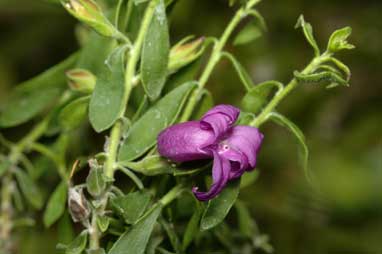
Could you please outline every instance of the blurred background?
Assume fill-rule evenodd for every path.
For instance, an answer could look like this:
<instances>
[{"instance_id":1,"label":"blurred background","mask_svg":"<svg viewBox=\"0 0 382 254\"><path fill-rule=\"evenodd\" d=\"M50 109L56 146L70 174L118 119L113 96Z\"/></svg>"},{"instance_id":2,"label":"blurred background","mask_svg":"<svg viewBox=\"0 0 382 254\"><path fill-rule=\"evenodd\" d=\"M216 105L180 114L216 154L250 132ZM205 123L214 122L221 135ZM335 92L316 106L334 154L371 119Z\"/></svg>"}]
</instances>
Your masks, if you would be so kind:
<instances>
[{"instance_id":1,"label":"blurred background","mask_svg":"<svg viewBox=\"0 0 382 254\"><path fill-rule=\"evenodd\" d=\"M266 137L259 159L260 177L254 185L245 188L240 195L240 199L251 208L252 215L256 220L261 232L268 235L276 253L289 254L357 253L382 253L382 91L381 76L382 58L382 2L378 0L361 1L323 0L319 1L299 0L282 1L263 1L258 8L265 17L268 27L267 33L250 44L234 47L228 45L227 50L233 53L249 71L255 83L271 79L286 83L291 79L293 71L304 67L310 60L313 54L301 31L293 29L298 17L302 13L306 20L312 24L318 44L324 49L332 31L348 25L354 29L349 41L356 46L355 50L344 52L337 56L352 69L351 87L340 87L330 90L323 87L309 86L299 87L277 108L296 123L305 133L310 151L310 168L317 181L317 189L313 191L307 182L298 163L297 146L294 137L280 127L269 124L263 125L262 130ZM76 21L64 11L60 5L47 0L0 0L0 101L5 98L14 85L39 73L63 59L79 47L74 33ZM170 22L172 43L189 34L200 36L218 36L232 16L235 8L229 8L226 0L180 0L172 12ZM230 63L223 60L217 67L207 86L214 94L216 103L228 103L239 105L244 91ZM56 236L39 225L37 229L20 231L19 236L22 253L54 253ZM16 135L19 129L8 130Z\"/></svg>"}]
</instances>

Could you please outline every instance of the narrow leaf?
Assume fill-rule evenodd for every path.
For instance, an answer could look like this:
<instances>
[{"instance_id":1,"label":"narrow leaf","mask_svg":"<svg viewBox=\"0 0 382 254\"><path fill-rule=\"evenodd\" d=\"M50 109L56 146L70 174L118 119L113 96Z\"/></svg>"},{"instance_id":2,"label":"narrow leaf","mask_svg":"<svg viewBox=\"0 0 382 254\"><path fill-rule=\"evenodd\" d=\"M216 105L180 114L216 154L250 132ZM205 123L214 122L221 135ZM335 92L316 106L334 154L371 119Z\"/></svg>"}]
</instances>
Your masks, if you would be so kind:
<instances>
[{"instance_id":1,"label":"narrow leaf","mask_svg":"<svg viewBox=\"0 0 382 254\"><path fill-rule=\"evenodd\" d=\"M194 82L189 82L175 89L169 93L160 100L138 120L132 125L129 136L123 143L119 152L119 161L129 161L135 159L140 156L153 146L156 142L157 135L165 128L173 123L181 110L187 96L191 90L195 87L196 83Z\"/></svg>"},{"instance_id":2,"label":"narrow leaf","mask_svg":"<svg viewBox=\"0 0 382 254\"><path fill-rule=\"evenodd\" d=\"M89 173L86 180L86 184L87 190L92 196L97 197L101 195L103 193L106 188L106 181L105 181L102 168L92 168Z\"/></svg>"},{"instance_id":3,"label":"narrow leaf","mask_svg":"<svg viewBox=\"0 0 382 254\"><path fill-rule=\"evenodd\" d=\"M53 104L66 88L66 82L65 71L72 68L77 58L77 54L75 54L60 63L37 76L29 80L22 83L15 88L8 97L6 101L2 106L0 110L0 127L12 127L23 123L31 119L46 109L49 105Z\"/></svg>"},{"instance_id":4,"label":"narrow leaf","mask_svg":"<svg viewBox=\"0 0 382 254\"><path fill-rule=\"evenodd\" d=\"M297 80L298 81L302 83L313 84L324 84L328 85L329 84L334 83L339 85L348 86L348 85L347 81L342 78L342 77L335 73L330 71L323 71L318 73L310 74L303 74L295 70L294 75Z\"/></svg>"},{"instance_id":5,"label":"narrow leaf","mask_svg":"<svg viewBox=\"0 0 382 254\"><path fill-rule=\"evenodd\" d=\"M222 55L222 56L227 58L233 65L242 83L245 87L247 91L250 91L254 86L253 82L250 76L244 68L236 59L233 55L227 52L223 52Z\"/></svg>"},{"instance_id":6,"label":"narrow leaf","mask_svg":"<svg viewBox=\"0 0 382 254\"><path fill-rule=\"evenodd\" d=\"M105 130L112 126L117 119L121 116L121 113L125 106L123 102L123 96L125 91L124 82L124 56L126 48L127 47L121 46L112 53L107 64L104 65L99 77L98 76L95 88L90 100L89 109L89 119L94 129L98 132Z\"/></svg>"},{"instance_id":7,"label":"narrow leaf","mask_svg":"<svg viewBox=\"0 0 382 254\"><path fill-rule=\"evenodd\" d=\"M195 210L190 220L187 225L182 241L182 248L184 252L197 235L199 232L199 223L203 214L200 205L197 204L195 208Z\"/></svg>"},{"instance_id":8,"label":"narrow leaf","mask_svg":"<svg viewBox=\"0 0 382 254\"><path fill-rule=\"evenodd\" d=\"M65 210L65 207L67 199L67 185L65 182L61 182L57 187L50 197L46 208L43 216L43 220L45 227L49 227L54 223L61 217Z\"/></svg>"},{"instance_id":9,"label":"narrow leaf","mask_svg":"<svg viewBox=\"0 0 382 254\"><path fill-rule=\"evenodd\" d=\"M23 171L19 169L18 169L14 171L14 172L19 185L25 199L36 209L41 209L43 205L43 197L39 189L36 184L28 174L27 174Z\"/></svg>"},{"instance_id":10,"label":"narrow leaf","mask_svg":"<svg viewBox=\"0 0 382 254\"><path fill-rule=\"evenodd\" d=\"M110 250L108 254L142 254L144 253L151 234L155 224L160 214L162 209L162 205L156 205L153 209L148 212L141 220L130 229L125 232L115 243Z\"/></svg>"},{"instance_id":11,"label":"narrow leaf","mask_svg":"<svg viewBox=\"0 0 382 254\"><path fill-rule=\"evenodd\" d=\"M305 137L303 133L299 128L299 127L292 122L284 116L278 113L274 112L273 112L268 115L269 119L283 127L287 128L290 132L294 134L294 135L297 139L302 149L303 167L305 175L306 176L309 181L310 179L308 169L308 163L309 151L305 141Z\"/></svg>"},{"instance_id":12,"label":"narrow leaf","mask_svg":"<svg viewBox=\"0 0 382 254\"><path fill-rule=\"evenodd\" d=\"M220 224L225 218L238 197L240 184L240 180L234 180L236 181L231 181L217 197L209 201L206 209L201 220L200 227L202 231L208 230Z\"/></svg>"},{"instance_id":13,"label":"narrow leaf","mask_svg":"<svg viewBox=\"0 0 382 254\"><path fill-rule=\"evenodd\" d=\"M320 51L318 46L313 35L313 30L311 24L305 21L303 15L300 15L297 22L295 26L295 28L297 28L301 27L305 36L305 37L314 50L315 56L319 56L320 55Z\"/></svg>"},{"instance_id":14,"label":"narrow leaf","mask_svg":"<svg viewBox=\"0 0 382 254\"><path fill-rule=\"evenodd\" d=\"M165 6L163 0L160 0L158 5L157 5L152 19L146 35L142 49L141 64L141 79L146 93L151 100L154 100L158 98L164 86L167 74L167 69L170 49L169 36Z\"/></svg>"}]
</instances>

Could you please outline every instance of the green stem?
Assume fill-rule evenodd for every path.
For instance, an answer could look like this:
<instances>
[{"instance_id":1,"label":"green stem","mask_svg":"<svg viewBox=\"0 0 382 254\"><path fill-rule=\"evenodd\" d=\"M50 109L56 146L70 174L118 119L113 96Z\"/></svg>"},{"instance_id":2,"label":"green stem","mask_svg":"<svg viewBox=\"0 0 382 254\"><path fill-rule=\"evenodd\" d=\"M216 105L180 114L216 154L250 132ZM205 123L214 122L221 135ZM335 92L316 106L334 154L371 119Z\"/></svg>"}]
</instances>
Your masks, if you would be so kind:
<instances>
[{"instance_id":1,"label":"green stem","mask_svg":"<svg viewBox=\"0 0 382 254\"><path fill-rule=\"evenodd\" d=\"M160 203L164 206L168 205L169 204L181 194L185 190L184 186L180 184L176 186L172 189L164 196L159 200L159 204Z\"/></svg>"},{"instance_id":2,"label":"green stem","mask_svg":"<svg viewBox=\"0 0 382 254\"><path fill-rule=\"evenodd\" d=\"M100 247L100 240L101 234L98 228L97 221L97 217L96 213L93 212L91 222L90 228L88 229L89 231L89 249L92 250L98 250Z\"/></svg>"},{"instance_id":3,"label":"green stem","mask_svg":"<svg viewBox=\"0 0 382 254\"><path fill-rule=\"evenodd\" d=\"M111 131L111 133L109 141L109 145L107 157L105 164L105 176L110 179L114 179L114 174L115 166L117 158L117 154L121 136L122 134L122 123L121 121L117 121L113 127Z\"/></svg>"},{"instance_id":4,"label":"green stem","mask_svg":"<svg viewBox=\"0 0 382 254\"><path fill-rule=\"evenodd\" d=\"M247 12L254 4L253 2L251 5L247 5L239 9L234 16L224 31L220 39L216 42L214 46L209 60L203 72L200 77L198 84L198 88L193 91L188 102L186 106L183 114L180 120L182 122L187 121L191 115L200 97L203 88L207 82L214 68L219 61L221 57L221 53L229 38L236 27L242 19L246 16Z\"/></svg>"},{"instance_id":5,"label":"green stem","mask_svg":"<svg viewBox=\"0 0 382 254\"><path fill-rule=\"evenodd\" d=\"M7 172L3 177L1 182L2 186L1 194L0 221L0 252L6 254L11 253L12 243L11 237L12 223L12 206L11 202L12 188L12 177L10 172Z\"/></svg>"},{"instance_id":6,"label":"green stem","mask_svg":"<svg viewBox=\"0 0 382 254\"><path fill-rule=\"evenodd\" d=\"M275 95L272 99L262 111L250 124L252 126L258 127L266 121L268 114L272 112L274 110L284 97L285 97L298 85L298 81L294 78L285 86L285 88ZM308 74L313 72L317 69L320 64L326 61L331 56L327 53L324 53L324 54L318 57L316 57L305 67L301 73L304 74Z\"/></svg>"},{"instance_id":7,"label":"green stem","mask_svg":"<svg viewBox=\"0 0 382 254\"><path fill-rule=\"evenodd\" d=\"M134 44L130 50L130 56L126 66L125 77L125 90L123 96L123 104L127 105L129 97L131 92L136 70L136 67L139 59L145 36L147 32L156 7L159 1L160 0L152 0L147 7L137 38ZM121 135L121 130L122 126L119 120L113 127L111 131L109 149L108 155L105 164L105 176L111 179L113 179L114 172L116 164L117 157L117 153ZM121 112L121 117L123 117L125 113L125 107Z\"/></svg>"}]
</instances>

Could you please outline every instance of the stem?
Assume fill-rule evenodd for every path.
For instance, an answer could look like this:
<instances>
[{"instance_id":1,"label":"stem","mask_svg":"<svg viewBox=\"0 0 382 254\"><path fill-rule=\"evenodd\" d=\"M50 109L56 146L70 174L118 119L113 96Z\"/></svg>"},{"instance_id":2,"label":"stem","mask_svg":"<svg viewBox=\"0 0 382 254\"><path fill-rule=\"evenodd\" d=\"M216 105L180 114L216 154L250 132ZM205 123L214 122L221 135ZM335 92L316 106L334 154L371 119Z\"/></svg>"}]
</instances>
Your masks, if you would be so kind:
<instances>
[{"instance_id":1,"label":"stem","mask_svg":"<svg viewBox=\"0 0 382 254\"><path fill-rule=\"evenodd\" d=\"M89 230L89 249L92 250L98 250L100 247L100 238L101 234L98 228L97 221L97 215L93 212L91 223Z\"/></svg>"},{"instance_id":2,"label":"stem","mask_svg":"<svg viewBox=\"0 0 382 254\"><path fill-rule=\"evenodd\" d=\"M172 189L164 196L159 200L159 204L160 203L164 206L168 205L170 203L175 199L185 190L183 186L184 185L179 184Z\"/></svg>"},{"instance_id":3,"label":"stem","mask_svg":"<svg viewBox=\"0 0 382 254\"><path fill-rule=\"evenodd\" d=\"M117 153L122 131L122 123L121 121L117 121L111 130L109 148L106 161L105 164L105 176L110 179L113 179L114 177L115 164L117 159Z\"/></svg>"},{"instance_id":4,"label":"stem","mask_svg":"<svg viewBox=\"0 0 382 254\"><path fill-rule=\"evenodd\" d=\"M0 252L6 254L11 253L12 243L11 239L12 221L12 205L11 201L12 187L12 177L10 172L8 172L2 177L1 203L0 226L1 224L0 231Z\"/></svg>"},{"instance_id":5,"label":"stem","mask_svg":"<svg viewBox=\"0 0 382 254\"><path fill-rule=\"evenodd\" d=\"M127 105L129 97L131 92L136 70L136 67L139 59L145 36L149 27L152 18L154 14L155 8L160 0L152 0L149 4L145 12L141 27L136 40L130 51L130 56L126 66L125 77L125 83L124 85L125 89L122 100L124 105ZM113 127L111 131L109 149L108 155L105 164L105 176L113 180L114 171L117 158L117 153L121 135L121 130L122 126L119 120ZM121 112L121 117L123 117L125 113L125 107Z\"/></svg>"},{"instance_id":6,"label":"stem","mask_svg":"<svg viewBox=\"0 0 382 254\"><path fill-rule=\"evenodd\" d=\"M239 9L234 16L224 31L220 38L215 44L210 57L209 61L200 77L198 84L199 85L197 89L193 91L188 102L186 106L183 114L180 120L182 122L187 121L191 115L194 108L199 99L201 93L203 88L207 82L215 66L219 61L221 57L221 53L224 47L227 42L233 31L242 19L246 16L247 12L257 1L250 1L247 5Z\"/></svg>"},{"instance_id":7,"label":"stem","mask_svg":"<svg viewBox=\"0 0 382 254\"><path fill-rule=\"evenodd\" d=\"M250 124L252 126L258 127L265 122L269 113L273 111L283 98L289 94L298 84L298 82L294 77L285 87L285 88L275 95L272 99L262 111ZM325 53L318 57L315 57L304 69L301 73L304 74L308 74L314 72L319 65L327 60L330 56L328 53Z\"/></svg>"}]
</instances>

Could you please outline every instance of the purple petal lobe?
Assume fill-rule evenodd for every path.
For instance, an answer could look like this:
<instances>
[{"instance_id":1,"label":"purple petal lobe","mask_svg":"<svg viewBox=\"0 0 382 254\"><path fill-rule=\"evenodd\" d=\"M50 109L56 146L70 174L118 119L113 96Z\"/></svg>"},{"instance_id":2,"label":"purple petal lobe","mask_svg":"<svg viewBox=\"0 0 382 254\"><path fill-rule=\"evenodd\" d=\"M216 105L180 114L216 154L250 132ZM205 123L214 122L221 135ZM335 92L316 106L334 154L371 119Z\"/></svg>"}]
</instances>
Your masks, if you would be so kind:
<instances>
[{"instance_id":1,"label":"purple petal lobe","mask_svg":"<svg viewBox=\"0 0 382 254\"><path fill-rule=\"evenodd\" d=\"M229 180L234 179L240 177L245 171L245 170L249 168L248 159L246 155L242 152L229 145L227 142L223 142L221 143L220 143L218 148L218 152L221 157L226 159L230 161L231 166Z\"/></svg>"},{"instance_id":2,"label":"purple petal lobe","mask_svg":"<svg viewBox=\"0 0 382 254\"><path fill-rule=\"evenodd\" d=\"M237 151L242 153L242 155L247 157L248 162L248 166L244 170L250 170L254 168L256 164L257 154L260 148L263 138L263 134L256 128L248 126L234 126L230 132L227 139L223 142L227 143L230 148Z\"/></svg>"},{"instance_id":3,"label":"purple petal lobe","mask_svg":"<svg viewBox=\"0 0 382 254\"><path fill-rule=\"evenodd\" d=\"M214 133L210 130L204 130L200 128L200 124L197 120L188 122L177 124L170 127L161 132L158 137L158 151L161 155L170 159L176 162L182 162L201 159L212 158L212 152L204 148L214 143L215 141Z\"/></svg>"},{"instance_id":4,"label":"purple petal lobe","mask_svg":"<svg viewBox=\"0 0 382 254\"><path fill-rule=\"evenodd\" d=\"M213 108L207 112L202 118L200 124L202 129L212 129L214 133L216 138L220 137L225 134L227 130L229 130L236 121L239 115L240 111L239 109L230 105L218 105Z\"/></svg>"},{"instance_id":5,"label":"purple petal lobe","mask_svg":"<svg viewBox=\"0 0 382 254\"><path fill-rule=\"evenodd\" d=\"M215 151L213 151L214 160L213 164L212 173L212 178L213 182L210 188L207 192L204 192L198 191L198 187L193 187L192 191L198 200L202 201L206 201L211 199L217 196L222 190L227 183L229 179L230 169L230 162L226 159L222 157Z\"/></svg>"}]
</instances>

